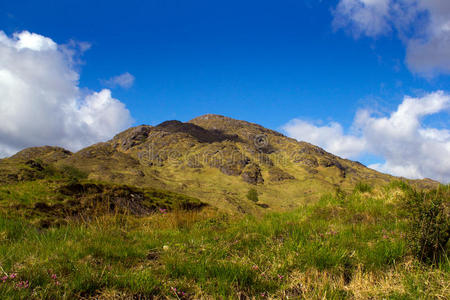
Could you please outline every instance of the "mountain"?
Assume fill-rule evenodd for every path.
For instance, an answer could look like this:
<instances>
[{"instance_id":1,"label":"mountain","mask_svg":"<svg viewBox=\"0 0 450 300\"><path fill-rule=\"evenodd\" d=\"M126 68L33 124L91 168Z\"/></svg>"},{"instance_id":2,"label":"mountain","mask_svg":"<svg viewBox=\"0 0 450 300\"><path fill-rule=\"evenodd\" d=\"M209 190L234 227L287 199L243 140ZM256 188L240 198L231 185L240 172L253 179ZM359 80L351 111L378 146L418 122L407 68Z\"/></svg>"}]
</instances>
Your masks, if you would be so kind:
<instances>
[{"instance_id":1,"label":"mountain","mask_svg":"<svg viewBox=\"0 0 450 300\"><path fill-rule=\"evenodd\" d=\"M352 189L356 184L361 182L375 186L385 185L396 178L368 168L360 163L338 157L316 146L287 137L282 134L255 124L218 115L208 114L196 118L186 123L178 121L167 121L155 126L143 125L131 128L118 134L111 141L95 144L74 153L58 147L36 147L23 150L11 157L0 161L0 182L11 182L31 179L39 174L28 168L16 168L20 164L46 164L61 168L68 166L86 173L89 180L131 185L142 188L154 188L168 190L197 198L206 203L228 212L259 213L266 211L284 211L318 199L323 193L332 192L339 188L344 191ZM438 186L437 182L428 180L408 180L411 184L424 188ZM258 201L254 202L246 196L250 190L256 190Z\"/></svg>"}]
</instances>

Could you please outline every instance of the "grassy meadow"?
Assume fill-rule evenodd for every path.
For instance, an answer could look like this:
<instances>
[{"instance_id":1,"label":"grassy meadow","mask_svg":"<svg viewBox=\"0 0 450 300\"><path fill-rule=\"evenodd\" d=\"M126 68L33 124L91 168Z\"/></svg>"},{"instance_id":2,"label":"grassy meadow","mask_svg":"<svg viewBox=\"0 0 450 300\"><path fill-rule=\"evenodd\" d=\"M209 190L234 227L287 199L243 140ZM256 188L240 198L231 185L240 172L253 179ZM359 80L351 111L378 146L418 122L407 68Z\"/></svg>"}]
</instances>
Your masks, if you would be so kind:
<instances>
[{"instance_id":1,"label":"grassy meadow","mask_svg":"<svg viewBox=\"0 0 450 300\"><path fill-rule=\"evenodd\" d=\"M192 210L166 206L142 217L115 210L105 214L93 209L91 217L65 218L65 222L46 223L44 227L39 219L44 216L23 213L27 204L32 205L34 199L49 199L53 197L47 186L39 187L39 181L33 181L35 185L28 189L12 185L0 187L0 196L3 209L0 218L0 298L5 299L288 299L447 299L450 292L449 284L450 264L448 259L449 209L449 185L430 192L417 192L403 182L394 182L383 188L373 188L366 184L358 184L352 192L337 191L323 196L319 201L305 205L291 212L267 214L261 217L228 215L210 207ZM5 207L6 200L24 202L15 211Z\"/></svg>"}]
</instances>

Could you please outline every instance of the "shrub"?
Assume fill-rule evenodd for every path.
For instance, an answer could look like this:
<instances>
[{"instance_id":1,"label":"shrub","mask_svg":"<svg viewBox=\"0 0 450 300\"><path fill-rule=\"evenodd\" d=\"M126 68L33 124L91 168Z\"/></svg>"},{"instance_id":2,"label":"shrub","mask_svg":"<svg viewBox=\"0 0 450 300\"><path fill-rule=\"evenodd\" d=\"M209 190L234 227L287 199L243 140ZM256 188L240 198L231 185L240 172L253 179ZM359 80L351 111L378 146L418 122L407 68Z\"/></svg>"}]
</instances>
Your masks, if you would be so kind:
<instances>
[{"instance_id":1,"label":"shrub","mask_svg":"<svg viewBox=\"0 0 450 300\"><path fill-rule=\"evenodd\" d=\"M418 191L411 189L405 194L405 202L409 217L409 231L407 235L407 241L413 253L419 260L429 263L437 263L447 252L450 233L449 208L450 197L449 186L444 186L435 190L429 191Z\"/></svg>"},{"instance_id":2,"label":"shrub","mask_svg":"<svg viewBox=\"0 0 450 300\"><path fill-rule=\"evenodd\" d=\"M246 196L247 196L248 199L254 202L258 202L259 201L258 197L258 193L257 193L256 189L253 188L249 190Z\"/></svg>"},{"instance_id":3,"label":"shrub","mask_svg":"<svg viewBox=\"0 0 450 300\"><path fill-rule=\"evenodd\" d=\"M407 191L411 189L411 186L409 184L402 180L394 180L389 183L388 187L392 189L398 188L404 191Z\"/></svg>"},{"instance_id":4,"label":"shrub","mask_svg":"<svg viewBox=\"0 0 450 300\"><path fill-rule=\"evenodd\" d=\"M372 186L366 183L362 182L358 182L355 186L354 191L357 192L365 193L366 192L371 192L372 190Z\"/></svg>"},{"instance_id":5,"label":"shrub","mask_svg":"<svg viewBox=\"0 0 450 300\"><path fill-rule=\"evenodd\" d=\"M71 181L76 182L82 179L86 179L88 176L88 174L74 167L66 165L65 165L61 167L61 170L64 176L68 178Z\"/></svg>"},{"instance_id":6,"label":"shrub","mask_svg":"<svg viewBox=\"0 0 450 300\"><path fill-rule=\"evenodd\" d=\"M337 201L338 203L343 204L345 203L348 197L347 193L339 187L338 186L335 190L335 194L334 197Z\"/></svg>"}]
</instances>

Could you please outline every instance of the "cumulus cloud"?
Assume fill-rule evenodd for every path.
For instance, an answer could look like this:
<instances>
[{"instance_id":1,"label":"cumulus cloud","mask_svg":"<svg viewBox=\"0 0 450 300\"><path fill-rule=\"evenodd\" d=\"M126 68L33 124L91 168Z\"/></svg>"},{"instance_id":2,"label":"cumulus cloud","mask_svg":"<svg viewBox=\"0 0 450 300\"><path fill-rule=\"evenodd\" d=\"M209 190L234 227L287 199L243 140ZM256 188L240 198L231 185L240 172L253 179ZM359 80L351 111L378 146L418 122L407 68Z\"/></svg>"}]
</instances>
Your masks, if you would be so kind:
<instances>
[{"instance_id":1,"label":"cumulus cloud","mask_svg":"<svg viewBox=\"0 0 450 300\"><path fill-rule=\"evenodd\" d=\"M439 91L424 96L420 98L406 97L396 110L384 117L378 117L366 109L359 110L356 114L352 127L353 133L345 134L340 124L334 123L323 126L319 126L306 121L296 119L291 121L282 128L291 137L316 144L335 154L346 158L355 159L364 154L372 154L383 158L384 162L368 166L380 171L410 178L422 178L427 177L439 180L443 182L450 182L450 131L446 129L433 128L424 126L423 121L424 117L438 113L448 114L450 110L450 95Z\"/></svg>"},{"instance_id":2,"label":"cumulus cloud","mask_svg":"<svg viewBox=\"0 0 450 300\"><path fill-rule=\"evenodd\" d=\"M103 81L104 84L112 88L119 86L123 88L130 88L134 83L135 77L131 74L127 72L122 74Z\"/></svg>"},{"instance_id":3,"label":"cumulus cloud","mask_svg":"<svg viewBox=\"0 0 450 300\"><path fill-rule=\"evenodd\" d=\"M328 151L343 157L357 157L366 148L365 141L355 136L348 135L344 135L342 126L338 123L332 122L328 125L322 126L318 126L306 121L298 119L293 119L282 128L292 137L309 142L315 145L319 145Z\"/></svg>"},{"instance_id":4,"label":"cumulus cloud","mask_svg":"<svg viewBox=\"0 0 450 300\"><path fill-rule=\"evenodd\" d=\"M355 37L363 35L370 37L377 37L395 31L406 46L406 63L411 71L429 77L442 73L450 73L450 1L446 0L340 0L334 11L333 27L337 29L344 28L350 29Z\"/></svg>"},{"instance_id":5,"label":"cumulus cloud","mask_svg":"<svg viewBox=\"0 0 450 300\"><path fill-rule=\"evenodd\" d=\"M345 27L349 26L353 34L357 37L363 34L373 37L384 34L392 29L388 18L390 9L390 0L341 0L337 5L333 22L333 26L336 28Z\"/></svg>"},{"instance_id":6,"label":"cumulus cloud","mask_svg":"<svg viewBox=\"0 0 450 300\"><path fill-rule=\"evenodd\" d=\"M97 92L88 92L83 94L78 85L79 75L74 68L73 53L69 52L70 45L59 45L49 38L38 34L27 32L15 33L11 38L0 30L0 118L2 122L0 129L0 156L10 155L19 150L29 146L52 145L57 145L65 147L71 150L76 150L93 143L109 139L117 132L129 126L132 122L130 114L123 103L111 96L111 92L107 89ZM87 44L78 45L86 50Z\"/></svg>"},{"instance_id":7,"label":"cumulus cloud","mask_svg":"<svg viewBox=\"0 0 450 300\"><path fill-rule=\"evenodd\" d=\"M429 18L428 24L423 30L420 36L412 38L407 41L407 62L410 69L415 72L424 74L427 76L432 76L438 73L450 73L450 1L444 0L421 0L418 4L419 9L428 12Z\"/></svg>"}]
</instances>

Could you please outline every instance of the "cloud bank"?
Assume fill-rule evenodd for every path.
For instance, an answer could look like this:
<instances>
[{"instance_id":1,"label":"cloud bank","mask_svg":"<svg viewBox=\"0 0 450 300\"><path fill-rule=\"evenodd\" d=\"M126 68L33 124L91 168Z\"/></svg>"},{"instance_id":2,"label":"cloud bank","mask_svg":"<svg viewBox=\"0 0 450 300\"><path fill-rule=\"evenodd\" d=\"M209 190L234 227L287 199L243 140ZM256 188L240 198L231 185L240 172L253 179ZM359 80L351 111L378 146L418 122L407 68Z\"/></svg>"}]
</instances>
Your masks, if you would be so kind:
<instances>
[{"instance_id":1,"label":"cloud bank","mask_svg":"<svg viewBox=\"0 0 450 300\"><path fill-rule=\"evenodd\" d=\"M116 133L131 125L132 119L124 104L111 96L110 90L106 89L96 92L82 92L78 85L79 75L74 67L77 50L73 42L66 45L58 45L51 39L38 34L27 32L15 33L11 38L0 30L0 117L2 123L0 127L0 157L8 156L26 147L45 145L58 145L74 151L93 143L109 139ZM78 44L78 51L83 51L89 48L88 44Z\"/></svg>"},{"instance_id":2,"label":"cloud bank","mask_svg":"<svg viewBox=\"0 0 450 300\"><path fill-rule=\"evenodd\" d=\"M336 29L343 28L349 29L356 38L362 35L375 38L395 31L406 46L406 63L411 71L430 78L441 73L450 74L450 1L446 0L340 0L334 11L333 27Z\"/></svg>"},{"instance_id":3,"label":"cloud bank","mask_svg":"<svg viewBox=\"0 0 450 300\"><path fill-rule=\"evenodd\" d=\"M410 178L432 178L446 183L450 183L450 130L428 127L424 126L423 121L424 117L439 113L449 114L450 110L450 96L442 91L438 91L419 98L405 97L402 103L389 116L377 117L372 113L364 108L356 113L350 134L345 134L341 125L335 122L324 126L319 126L303 120L295 119L283 126L283 130L291 137L318 145L331 152L344 158L355 159L365 154L372 154L383 158L385 162L368 166L380 171Z\"/></svg>"}]
</instances>

